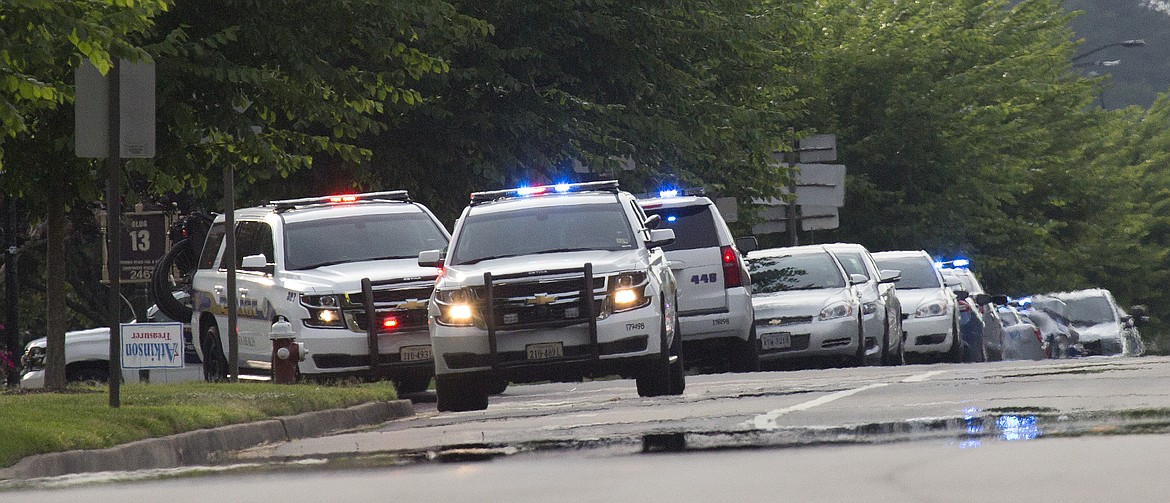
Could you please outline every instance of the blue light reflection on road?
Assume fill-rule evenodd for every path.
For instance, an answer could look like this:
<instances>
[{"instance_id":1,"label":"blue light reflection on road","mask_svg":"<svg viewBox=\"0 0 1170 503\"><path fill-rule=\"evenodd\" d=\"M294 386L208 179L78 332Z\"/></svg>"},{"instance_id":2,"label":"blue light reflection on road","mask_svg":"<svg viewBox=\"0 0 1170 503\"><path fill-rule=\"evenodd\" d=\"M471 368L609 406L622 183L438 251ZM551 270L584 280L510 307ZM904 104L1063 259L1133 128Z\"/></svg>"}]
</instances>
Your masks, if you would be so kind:
<instances>
[{"instance_id":1,"label":"blue light reflection on road","mask_svg":"<svg viewBox=\"0 0 1170 503\"><path fill-rule=\"evenodd\" d=\"M990 438L1007 441L1031 440L1042 436L1036 416L1032 415L1023 416L1019 415L1004 415L995 417L995 436ZM966 429L965 437L958 446L965 449L979 447L984 436L985 427L983 418L980 414L981 410L974 408L969 408L964 411L964 421Z\"/></svg>"}]
</instances>

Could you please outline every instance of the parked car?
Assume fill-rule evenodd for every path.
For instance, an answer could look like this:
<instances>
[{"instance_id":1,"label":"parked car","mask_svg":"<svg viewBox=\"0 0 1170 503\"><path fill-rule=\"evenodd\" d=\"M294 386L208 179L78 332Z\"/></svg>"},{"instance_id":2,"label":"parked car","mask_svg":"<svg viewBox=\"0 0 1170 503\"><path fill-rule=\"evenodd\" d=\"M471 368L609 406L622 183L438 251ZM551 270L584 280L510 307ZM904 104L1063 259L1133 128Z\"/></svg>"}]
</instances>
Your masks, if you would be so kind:
<instances>
[{"instance_id":1,"label":"parked car","mask_svg":"<svg viewBox=\"0 0 1170 503\"><path fill-rule=\"evenodd\" d=\"M970 268L970 261L966 259L956 259L951 261L937 262L947 282L956 293L960 312L960 326L964 348L964 361L998 361L1002 359L1003 345L1003 328L991 299L978 280L975 274Z\"/></svg>"},{"instance_id":2,"label":"parked car","mask_svg":"<svg viewBox=\"0 0 1170 503\"><path fill-rule=\"evenodd\" d=\"M857 274L866 277L865 283L855 285L862 303L863 329L865 333L867 358L883 365L898 365L904 363L903 347L904 347L901 304L897 295L895 284L901 278L897 271L879 269L869 250L860 244L836 243L824 245L826 249L833 253L849 275Z\"/></svg>"},{"instance_id":3,"label":"parked car","mask_svg":"<svg viewBox=\"0 0 1170 503\"><path fill-rule=\"evenodd\" d=\"M908 360L929 357L939 357L952 362L963 362L959 325L959 315L955 293L945 285L940 271L934 266L934 261L926 251L885 251L872 254L880 268L899 271L901 278L897 284L897 293L901 303L904 329L906 333L905 350Z\"/></svg>"},{"instance_id":4,"label":"parked car","mask_svg":"<svg viewBox=\"0 0 1170 503\"><path fill-rule=\"evenodd\" d=\"M655 197L638 200L647 215L661 217L660 228L672 229L675 234L674 242L663 247L677 282L680 326L683 336L683 349L688 366L709 365L728 371L754 371L759 369L759 342L752 323L753 316L749 274L742 257L756 248L755 237L747 237L735 240L714 203L708 197L666 190Z\"/></svg>"},{"instance_id":5,"label":"parked car","mask_svg":"<svg viewBox=\"0 0 1170 503\"><path fill-rule=\"evenodd\" d=\"M756 327L761 346L761 358L770 361L828 357L841 358L849 364L859 366L866 364L865 337L863 329L863 311L861 297L854 286L864 284L869 280L860 274L850 275L832 253L822 244L759 250L748 256L748 266L751 273Z\"/></svg>"},{"instance_id":6,"label":"parked car","mask_svg":"<svg viewBox=\"0 0 1170 503\"><path fill-rule=\"evenodd\" d=\"M675 279L662 248L675 238L673 229L658 229L660 216L647 216L630 193L621 191L616 180L473 193L455 228L449 251L427 250L417 257L420 267L443 266L428 307L430 337L434 350L436 400L439 411L484 410L494 383L576 379L612 375L635 379L639 396L681 395L685 390L685 378Z\"/></svg>"},{"instance_id":7,"label":"parked car","mask_svg":"<svg viewBox=\"0 0 1170 503\"><path fill-rule=\"evenodd\" d=\"M347 377L392 379L402 393L427 389L434 371L426 308L438 270L417 265L418 252L446 246L450 235L426 207L411 200L406 190L284 200L235 211L236 253L233 264L225 259L225 216L220 214L209 229L192 281L193 312L191 323L207 380L222 380L228 373L227 268L236 268L238 361L241 374L271 375L271 332L274 323L289 322L306 356L297 366L298 376L319 380Z\"/></svg>"},{"instance_id":8,"label":"parked car","mask_svg":"<svg viewBox=\"0 0 1170 503\"><path fill-rule=\"evenodd\" d=\"M1083 348L1081 344L1078 330L1072 326L1071 321L1068 317L1068 306L1063 300L1049 295L1036 295L1022 299L1021 303L1027 307L1025 313L1041 331L1045 357L1055 359L1078 357L1084 354Z\"/></svg>"},{"instance_id":9,"label":"parked car","mask_svg":"<svg viewBox=\"0 0 1170 503\"><path fill-rule=\"evenodd\" d=\"M1067 306L1067 317L1071 325L1078 333L1085 355L1111 355L1138 356L1144 352L1144 345L1136 326L1144 320L1144 307L1136 306L1134 310L1137 316L1131 316L1119 307L1111 292L1105 289L1095 288L1083 290L1048 294L1063 301Z\"/></svg>"},{"instance_id":10,"label":"parked car","mask_svg":"<svg viewBox=\"0 0 1170 503\"><path fill-rule=\"evenodd\" d=\"M1003 331L1003 360L1037 360L1044 359L1043 335L1041 331L1031 319L1013 306L1004 298L1001 302L996 302L996 309Z\"/></svg>"}]
</instances>

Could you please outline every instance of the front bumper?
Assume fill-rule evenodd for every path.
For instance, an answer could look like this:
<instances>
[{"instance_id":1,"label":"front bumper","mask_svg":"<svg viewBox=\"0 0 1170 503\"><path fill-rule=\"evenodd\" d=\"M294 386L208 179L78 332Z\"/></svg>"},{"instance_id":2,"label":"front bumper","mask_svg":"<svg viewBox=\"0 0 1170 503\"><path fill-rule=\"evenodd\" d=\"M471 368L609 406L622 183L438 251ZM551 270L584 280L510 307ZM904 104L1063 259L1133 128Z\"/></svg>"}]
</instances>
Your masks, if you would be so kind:
<instances>
[{"instance_id":1,"label":"front bumper","mask_svg":"<svg viewBox=\"0 0 1170 503\"><path fill-rule=\"evenodd\" d=\"M858 319L854 317L823 321L813 318L811 322L773 327L766 324L757 323L756 328L761 360L773 361L825 356L852 356L857 354L858 350L860 328ZM784 344L786 334L788 344Z\"/></svg>"},{"instance_id":2,"label":"front bumper","mask_svg":"<svg viewBox=\"0 0 1170 503\"><path fill-rule=\"evenodd\" d=\"M904 351L918 353L945 353L950 350L957 335L954 330L953 318L949 316L938 316L926 318L918 318L911 316L903 320L903 328L906 333Z\"/></svg>"}]
</instances>

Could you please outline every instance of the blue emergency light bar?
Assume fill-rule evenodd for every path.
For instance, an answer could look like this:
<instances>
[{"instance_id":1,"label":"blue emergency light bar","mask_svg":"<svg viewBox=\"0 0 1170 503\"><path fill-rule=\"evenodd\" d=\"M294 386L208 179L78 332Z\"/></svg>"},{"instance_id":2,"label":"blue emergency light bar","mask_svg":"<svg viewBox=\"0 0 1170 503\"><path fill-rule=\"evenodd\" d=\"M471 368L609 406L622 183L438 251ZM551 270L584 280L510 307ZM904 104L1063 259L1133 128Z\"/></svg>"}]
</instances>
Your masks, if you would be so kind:
<instances>
[{"instance_id":1,"label":"blue emergency light bar","mask_svg":"<svg viewBox=\"0 0 1170 503\"><path fill-rule=\"evenodd\" d=\"M355 194L344 194L272 201L268 204L274 205L277 211L285 211L300 206L334 204L342 204L362 202L389 201L403 202L411 201L407 190L396 190L394 191L386 191Z\"/></svg>"},{"instance_id":2,"label":"blue emergency light bar","mask_svg":"<svg viewBox=\"0 0 1170 503\"><path fill-rule=\"evenodd\" d=\"M939 269L949 268L958 269L962 269L970 267L970 259L960 258L948 261L938 261L934 262L935 267Z\"/></svg>"},{"instance_id":3,"label":"blue emergency light bar","mask_svg":"<svg viewBox=\"0 0 1170 503\"><path fill-rule=\"evenodd\" d=\"M620 183L616 180L604 180L602 181L575 183L561 183L554 185L536 186L490 191L475 192L470 194L471 202L474 205L502 199L537 196L554 193L601 192L618 193Z\"/></svg>"}]
</instances>

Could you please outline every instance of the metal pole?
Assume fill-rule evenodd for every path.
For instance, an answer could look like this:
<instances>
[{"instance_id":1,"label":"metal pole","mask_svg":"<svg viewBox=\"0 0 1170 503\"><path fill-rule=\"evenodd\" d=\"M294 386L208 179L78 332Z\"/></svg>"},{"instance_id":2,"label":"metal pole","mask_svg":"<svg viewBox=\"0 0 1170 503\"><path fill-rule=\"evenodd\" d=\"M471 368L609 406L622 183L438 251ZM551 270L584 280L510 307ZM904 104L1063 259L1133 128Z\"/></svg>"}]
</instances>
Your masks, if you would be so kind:
<instances>
[{"instance_id":1,"label":"metal pole","mask_svg":"<svg viewBox=\"0 0 1170 503\"><path fill-rule=\"evenodd\" d=\"M790 129L793 136L791 147L792 149L790 156L789 169L790 180L788 186L790 198L788 202L786 214L787 218L787 231L790 236L790 242L791 246L799 246L799 241L797 233L798 227L798 210L795 197L796 193L795 169L797 158L799 154L799 140L796 139L794 131Z\"/></svg>"},{"instance_id":2,"label":"metal pole","mask_svg":"<svg viewBox=\"0 0 1170 503\"><path fill-rule=\"evenodd\" d=\"M238 297L236 267L236 238L234 213L235 209L234 192L234 166L229 162L224 168L224 203L225 207L226 245L224 261L227 266L227 296L228 324L227 329L229 353L228 358L228 366L230 377L230 382L238 382L239 376L239 366L238 357L239 353L237 321L238 317Z\"/></svg>"},{"instance_id":3,"label":"metal pole","mask_svg":"<svg viewBox=\"0 0 1170 503\"><path fill-rule=\"evenodd\" d=\"M108 310L110 335L109 340L109 407L120 408L121 354L120 325L122 308L120 274L121 240L122 233L121 222L121 183L119 81L119 62L117 58L112 58L110 70L107 75L109 97L108 102L108 138L106 164L108 177L107 184L107 246L108 252L107 263L110 286L108 301Z\"/></svg>"}]
</instances>

